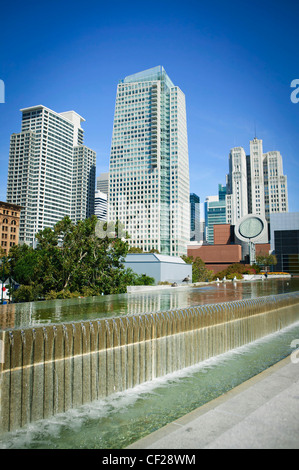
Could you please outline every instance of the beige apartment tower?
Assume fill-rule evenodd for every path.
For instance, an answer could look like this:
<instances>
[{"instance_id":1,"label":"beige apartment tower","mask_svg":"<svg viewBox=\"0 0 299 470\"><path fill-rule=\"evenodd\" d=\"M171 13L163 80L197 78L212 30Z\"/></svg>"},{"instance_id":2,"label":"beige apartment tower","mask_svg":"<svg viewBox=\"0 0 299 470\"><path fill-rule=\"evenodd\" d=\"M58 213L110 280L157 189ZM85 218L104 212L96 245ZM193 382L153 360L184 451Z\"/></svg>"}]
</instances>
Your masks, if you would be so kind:
<instances>
[{"instance_id":1,"label":"beige apartment tower","mask_svg":"<svg viewBox=\"0 0 299 470\"><path fill-rule=\"evenodd\" d=\"M7 192L7 203L21 205L19 242L34 245L36 233L47 227L52 227L65 216L69 216L75 222L93 214L94 208L95 175L96 155L92 150L83 145L83 131L81 124L84 120L80 115L73 111L58 113L41 105L22 109L22 119L21 132L12 134L10 144Z\"/></svg>"}]
</instances>

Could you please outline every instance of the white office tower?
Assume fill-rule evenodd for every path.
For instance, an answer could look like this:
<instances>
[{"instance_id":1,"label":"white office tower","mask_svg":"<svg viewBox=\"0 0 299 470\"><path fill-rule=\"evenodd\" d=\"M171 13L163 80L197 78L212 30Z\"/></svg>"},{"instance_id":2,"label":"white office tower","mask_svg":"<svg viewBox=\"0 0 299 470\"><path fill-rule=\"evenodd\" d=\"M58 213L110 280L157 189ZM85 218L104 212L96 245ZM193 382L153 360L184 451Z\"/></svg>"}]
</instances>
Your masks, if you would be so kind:
<instances>
[{"instance_id":1,"label":"white office tower","mask_svg":"<svg viewBox=\"0 0 299 470\"><path fill-rule=\"evenodd\" d=\"M62 113L57 113L41 105L22 109L22 121L21 132L11 135L9 160L7 194L7 202L18 204L23 207L20 218L20 243L34 244L35 234L46 227L52 227L66 215L72 218L74 222L82 218L89 217L93 212L95 184L95 167L96 153L83 145L83 130L80 123L85 120L74 111Z\"/></svg>"},{"instance_id":2,"label":"white office tower","mask_svg":"<svg viewBox=\"0 0 299 470\"><path fill-rule=\"evenodd\" d=\"M249 213L253 213L264 216L269 223L270 218L270 214L275 213L288 212L288 201L287 178L283 173L283 168L282 157L279 151L274 151L263 153L263 147L262 140L259 140L255 137L250 143L250 163L248 166L248 172L250 173L249 196Z\"/></svg>"},{"instance_id":3,"label":"white office tower","mask_svg":"<svg viewBox=\"0 0 299 470\"><path fill-rule=\"evenodd\" d=\"M229 173L227 176L227 183L226 187L227 191L226 200L226 214L227 222L234 226L239 219L247 215L248 211L247 186L247 170L246 155L244 149L241 147L234 147L229 154Z\"/></svg>"},{"instance_id":4,"label":"white office tower","mask_svg":"<svg viewBox=\"0 0 299 470\"><path fill-rule=\"evenodd\" d=\"M96 191L95 194L95 202L94 213L99 220L103 221L107 221L107 217L108 203L107 198L108 198L107 194L100 191Z\"/></svg>"},{"instance_id":5,"label":"white office tower","mask_svg":"<svg viewBox=\"0 0 299 470\"><path fill-rule=\"evenodd\" d=\"M108 219L122 222L130 236L130 245L148 251L155 249L164 255L186 255L190 232L189 181L189 167L185 97L181 90L173 84L162 66L158 66L127 77L119 82L117 91L110 161L109 178Z\"/></svg>"},{"instance_id":6,"label":"white office tower","mask_svg":"<svg viewBox=\"0 0 299 470\"><path fill-rule=\"evenodd\" d=\"M248 191L249 197L249 205L248 203L249 212L258 215L265 216L265 204L264 181L264 175L263 173L264 169L263 162L264 158L263 153L263 142L255 137L250 143L250 164L247 169L250 169L250 179Z\"/></svg>"},{"instance_id":7,"label":"white office tower","mask_svg":"<svg viewBox=\"0 0 299 470\"><path fill-rule=\"evenodd\" d=\"M288 212L288 202L287 177L283 173L282 155L277 151L273 151L265 154L263 163L264 171L264 182L265 204L265 216L268 221L270 220L270 214Z\"/></svg>"},{"instance_id":8,"label":"white office tower","mask_svg":"<svg viewBox=\"0 0 299 470\"><path fill-rule=\"evenodd\" d=\"M278 212L288 212L288 201L287 178L283 173L283 168L282 157L279 151L274 151L263 153L263 140L255 138L250 143L250 155L246 156L243 147L237 147L232 149L229 156L229 173L227 177L226 216L226 221L232 225L236 225L237 221L248 214L255 214L265 218L269 222L270 218L270 214Z\"/></svg>"},{"instance_id":9,"label":"white office tower","mask_svg":"<svg viewBox=\"0 0 299 470\"><path fill-rule=\"evenodd\" d=\"M96 184L96 190L106 194L107 195L108 195L109 185L109 172L105 172L107 173L101 173L100 176L97 177Z\"/></svg>"},{"instance_id":10,"label":"white office tower","mask_svg":"<svg viewBox=\"0 0 299 470\"><path fill-rule=\"evenodd\" d=\"M270 220L270 214L278 212L289 212L288 203L288 196L287 177L283 173L282 158L280 152L267 152L264 156L264 173L265 195L265 211L267 220Z\"/></svg>"}]
</instances>

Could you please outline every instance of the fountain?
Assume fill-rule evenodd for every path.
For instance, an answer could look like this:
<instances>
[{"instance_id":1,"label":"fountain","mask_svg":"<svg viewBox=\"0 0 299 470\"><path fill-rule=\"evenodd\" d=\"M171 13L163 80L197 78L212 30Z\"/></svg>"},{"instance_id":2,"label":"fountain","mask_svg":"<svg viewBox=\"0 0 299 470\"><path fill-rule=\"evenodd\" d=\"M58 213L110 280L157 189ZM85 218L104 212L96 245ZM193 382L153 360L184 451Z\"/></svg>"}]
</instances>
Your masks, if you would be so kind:
<instances>
[{"instance_id":1,"label":"fountain","mask_svg":"<svg viewBox=\"0 0 299 470\"><path fill-rule=\"evenodd\" d=\"M75 321L16 329L7 329L0 332L3 349L3 362L1 366L0 396L1 433L13 431L37 420L46 419L66 411L125 390L193 365L256 340L299 321L299 291L283 294L168 310L162 312L138 314L93 320Z\"/></svg>"}]
</instances>

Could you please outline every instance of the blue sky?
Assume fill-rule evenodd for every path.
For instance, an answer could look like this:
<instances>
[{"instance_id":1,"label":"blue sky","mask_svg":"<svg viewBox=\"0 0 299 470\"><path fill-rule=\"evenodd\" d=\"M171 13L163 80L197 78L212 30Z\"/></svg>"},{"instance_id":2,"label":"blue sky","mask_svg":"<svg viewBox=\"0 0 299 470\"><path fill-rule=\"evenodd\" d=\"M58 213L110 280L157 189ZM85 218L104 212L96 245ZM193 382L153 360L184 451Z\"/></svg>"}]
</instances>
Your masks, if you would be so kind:
<instances>
[{"instance_id":1,"label":"blue sky","mask_svg":"<svg viewBox=\"0 0 299 470\"><path fill-rule=\"evenodd\" d=\"M218 183L225 184L230 148L242 145L248 154L250 140L256 135L264 141L264 151L279 150L283 156L284 172L288 177L289 211L299 211L298 189L299 167L299 105L291 102L291 81L299 78L298 44L299 40L299 1L205 1L199 0L138 2L134 0L129 2L75 1L28 2L7 2L1 8L0 45L0 77L5 83L5 103L0 104L0 200L6 200L7 172L10 134L21 129L21 108L41 104L59 112L73 109L84 117L85 144L97 152L97 174L108 170L117 82L126 76L157 65L163 65L173 82L182 89L186 96L190 169L190 191L198 194L203 202L206 196L217 194Z\"/></svg>"}]
</instances>

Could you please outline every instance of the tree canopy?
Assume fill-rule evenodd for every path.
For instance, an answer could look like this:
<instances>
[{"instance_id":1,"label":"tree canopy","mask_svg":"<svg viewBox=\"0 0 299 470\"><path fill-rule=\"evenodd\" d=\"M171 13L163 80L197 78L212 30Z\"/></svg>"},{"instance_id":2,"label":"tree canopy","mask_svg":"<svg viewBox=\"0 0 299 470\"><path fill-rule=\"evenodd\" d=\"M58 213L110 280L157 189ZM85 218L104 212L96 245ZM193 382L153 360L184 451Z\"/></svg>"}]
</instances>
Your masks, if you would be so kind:
<instances>
[{"instance_id":1,"label":"tree canopy","mask_svg":"<svg viewBox=\"0 0 299 470\"><path fill-rule=\"evenodd\" d=\"M33 297L55 298L58 294L63 297L68 297L72 294L93 295L121 293L126 292L127 285L140 282L139 277L130 270L125 269L123 264L129 249L127 237L119 223L105 223L98 229L98 219L94 215L90 218L80 221L75 225L69 217L65 217L52 228L45 228L36 235L37 245L35 249L26 245L12 247L9 253L9 265L11 278L23 286L27 286L26 295L31 292ZM143 281L153 282L152 278ZM18 292L15 299L18 300Z\"/></svg>"},{"instance_id":2,"label":"tree canopy","mask_svg":"<svg viewBox=\"0 0 299 470\"><path fill-rule=\"evenodd\" d=\"M193 283L198 282L203 282L207 280L209 281L212 280L214 274L213 271L207 269L205 264L203 260L199 257L194 258L191 256L182 255L182 259L188 264L192 264L192 281Z\"/></svg>"},{"instance_id":3,"label":"tree canopy","mask_svg":"<svg viewBox=\"0 0 299 470\"><path fill-rule=\"evenodd\" d=\"M256 260L257 264L265 267L277 265L277 260L276 256L272 254L267 254L269 255L260 255L256 256Z\"/></svg>"}]
</instances>

